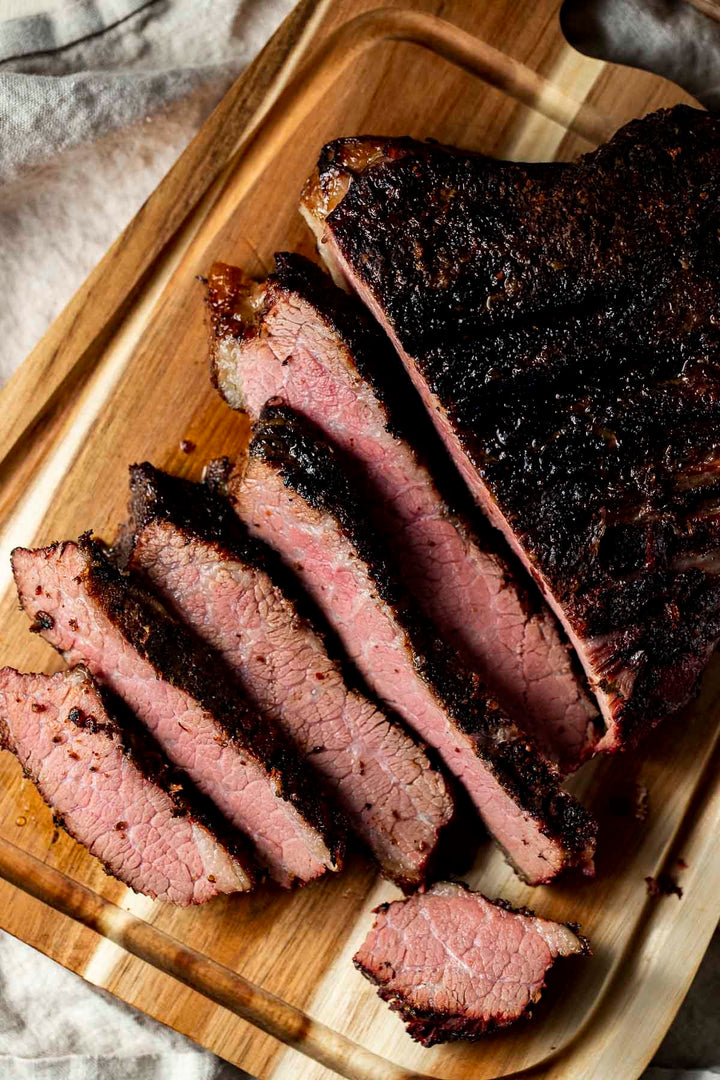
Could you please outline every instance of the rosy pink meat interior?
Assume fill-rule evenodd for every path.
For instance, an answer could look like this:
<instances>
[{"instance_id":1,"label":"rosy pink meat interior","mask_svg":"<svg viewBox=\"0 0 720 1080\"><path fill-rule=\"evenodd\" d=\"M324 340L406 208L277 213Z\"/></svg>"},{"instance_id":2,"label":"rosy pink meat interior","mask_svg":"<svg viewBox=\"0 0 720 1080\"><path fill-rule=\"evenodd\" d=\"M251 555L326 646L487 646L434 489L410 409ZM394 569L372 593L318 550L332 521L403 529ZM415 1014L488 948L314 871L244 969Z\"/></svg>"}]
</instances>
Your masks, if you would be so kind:
<instances>
[{"instance_id":1,"label":"rosy pink meat interior","mask_svg":"<svg viewBox=\"0 0 720 1080\"><path fill-rule=\"evenodd\" d=\"M473 1039L520 1019L540 997L547 973L557 958L590 953L587 943L573 928L508 908L454 883L439 883L426 893L380 906L373 928L354 958L356 966L378 989L378 993L405 1020L409 1034L425 1046L460 1038Z\"/></svg>"},{"instance_id":2,"label":"rosy pink meat interior","mask_svg":"<svg viewBox=\"0 0 720 1080\"><path fill-rule=\"evenodd\" d=\"M141 465L131 470L136 516L147 521L137 530L131 565L142 572L171 608L219 653L239 679L246 696L256 708L280 724L326 782L359 836L365 841L387 874L405 884L420 884L454 811L453 801L441 773L431 765L421 747L365 697L345 685L339 664L328 656L323 639L254 556L253 545L239 528L226 528L224 543L199 535L203 511L216 527L224 509L217 498ZM197 511L193 518L186 511L195 502Z\"/></svg>"},{"instance_id":3,"label":"rosy pink meat interior","mask_svg":"<svg viewBox=\"0 0 720 1080\"><path fill-rule=\"evenodd\" d=\"M80 668L52 676L25 675L5 667L0 673L0 742L15 754L53 812L61 818L66 829L118 878L138 892L183 906L202 903L219 894L251 889L252 872L239 856L230 852L203 822L188 813L179 814L171 794L159 783L145 775L139 762L127 753L122 734L107 711L92 679Z\"/></svg>"},{"instance_id":4,"label":"rosy pink meat interior","mask_svg":"<svg viewBox=\"0 0 720 1080\"><path fill-rule=\"evenodd\" d=\"M298 810L280 794L278 781L248 747L240 748L213 714L185 691L157 675L156 669L127 639L92 592L93 567L86 550L71 542L49 548L36 550L16 549L13 555L13 568L21 604L36 630L60 651L70 665L85 664L95 677L123 699L145 725L173 763L187 772L202 793L210 798L232 824L252 838L260 858L278 882L285 885L314 878L334 864L324 838ZM237 700L237 719L241 724L246 707ZM147 610L149 625L162 614ZM179 639L180 628L173 624L167 631Z\"/></svg>"},{"instance_id":5,"label":"rosy pink meat interior","mask_svg":"<svg viewBox=\"0 0 720 1080\"><path fill-rule=\"evenodd\" d=\"M238 269L218 264L209 277L209 303L214 325L213 352L214 378L228 403L257 419L266 401L277 398L316 425L323 435L346 455L365 491L375 523L391 546L407 586L442 633L482 677L515 721L531 733L546 754L569 771L591 755L598 733L592 720L598 715L573 670L568 648L561 640L553 616L545 609L533 611L509 564L480 540L469 523L448 508L425 461L398 430L400 419L423 446L433 442L426 418L414 415L408 388L394 386L398 361L381 332L362 317L352 301L307 259L283 254L276 256L277 271L262 283L249 282ZM393 410L388 403L388 387L397 401Z\"/></svg>"}]
</instances>

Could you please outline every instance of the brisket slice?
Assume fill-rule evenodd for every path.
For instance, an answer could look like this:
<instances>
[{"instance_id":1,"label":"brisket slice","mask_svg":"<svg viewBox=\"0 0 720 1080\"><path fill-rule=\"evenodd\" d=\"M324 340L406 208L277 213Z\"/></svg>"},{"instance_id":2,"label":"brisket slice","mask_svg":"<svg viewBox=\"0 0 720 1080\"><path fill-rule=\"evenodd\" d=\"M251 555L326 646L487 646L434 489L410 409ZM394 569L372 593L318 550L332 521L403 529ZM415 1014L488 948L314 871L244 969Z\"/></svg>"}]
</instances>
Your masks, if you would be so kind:
<instances>
[{"instance_id":1,"label":"brisket slice","mask_svg":"<svg viewBox=\"0 0 720 1080\"><path fill-rule=\"evenodd\" d=\"M255 430L245 471L236 471L229 479L230 494L250 531L274 546L288 567L292 567L339 636L347 652L373 691L428 743L436 748L449 770L463 783L480 816L519 872L531 883L548 882L566 867L577 866L592 874L595 826L585 809L560 788L560 776L486 692L478 675L465 670L453 650L438 639L395 576L359 502L330 447L318 440L314 432L286 407L266 407Z\"/></svg>"},{"instance_id":2,"label":"brisket slice","mask_svg":"<svg viewBox=\"0 0 720 1080\"><path fill-rule=\"evenodd\" d=\"M541 166L499 161L444 147L402 139L394 151L392 139L339 139L325 147L303 195L302 208L330 258L348 281L362 280L409 352L513 322L555 318L559 309L635 293L667 272L669 250L674 265L689 252L712 218L720 190L720 120L703 111L679 105L627 124L605 145L569 165Z\"/></svg>"},{"instance_id":3,"label":"brisket slice","mask_svg":"<svg viewBox=\"0 0 720 1080\"><path fill-rule=\"evenodd\" d=\"M459 884L443 882L424 893L377 907L374 926L354 958L355 967L378 988L379 996L401 1015L411 1037L426 1047L458 1039L474 1040L531 1014L531 1006L540 999L547 973L559 956L590 955L589 945L574 926L545 920L524 909L517 911L500 901L493 902Z\"/></svg>"},{"instance_id":4,"label":"brisket slice","mask_svg":"<svg viewBox=\"0 0 720 1080\"><path fill-rule=\"evenodd\" d=\"M301 256L276 255L276 271L263 283L248 280L239 269L217 263L210 272L208 298L213 327L212 352L214 381L229 404L256 419L268 398L280 400L314 423L342 454L373 513L373 521L389 544L407 586L442 635L481 676L514 721L527 729L545 754L568 772L589 757L598 738L597 711L580 685L552 614L539 599L534 605L506 559L440 491L427 459L438 438L383 332L371 322L357 301L340 291L319 268Z\"/></svg>"},{"instance_id":5,"label":"brisket slice","mask_svg":"<svg viewBox=\"0 0 720 1080\"><path fill-rule=\"evenodd\" d=\"M7 667L0 671L0 745L13 752L65 830L102 861L107 871L138 892L183 906L205 902L219 894L250 890L254 875L247 855L226 837L227 827L200 805L183 774L169 766L158 750L100 690L83 667L53 675L21 674Z\"/></svg>"},{"instance_id":6,"label":"brisket slice","mask_svg":"<svg viewBox=\"0 0 720 1080\"><path fill-rule=\"evenodd\" d=\"M218 652L236 676L249 703L280 726L317 770L358 836L368 845L384 873L406 888L422 884L436 859L439 843L454 815L453 800L441 772L432 766L423 749L392 719L359 692L346 686L340 664L329 657L324 640L288 588L286 571L263 543L250 538L227 500L199 485L171 477L146 464L132 467L130 511L134 541L130 566L142 573L172 610Z\"/></svg>"},{"instance_id":7,"label":"brisket slice","mask_svg":"<svg viewBox=\"0 0 720 1080\"><path fill-rule=\"evenodd\" d=\"M717 170L711 170L720 122L705 114L681 107L629 124L607 146L576 165L576 190L588 189L586 240L557 267L562 280L569 272L592 283L599 305L491 333L480 317L459 332L437 335L396 322L375 279L370 251L376 226L381 234L387 222L359 225L366 249L362 264L353 262L352 245L335 233L333 213L327 220L328 240L367 304L384 323L471 491L531 570L573 641L602 709L607 731L597 749L613 751L635 743L648 728L689 701L720 633L720 559L718 555L718 379L716 374L718 289ZM487 218L500 215L503 203L488 196L487 205L473 204L467 236L485 234ZM531 257L540 283L548 280L539 229ZM531 224L546 220L545 232L555 240L555 195L542 219L540 204ZM401 269L393 278L398 312L410 295ZM608 204L603 214L596 195L606 189ZM636 279L637 263L647 252L647 267ZM647 234L654 216L659 244ZM655 154L658 168L639 174ZM558 293L557 305L580 297ZM427 247L428 258L441 258L440 250ZM477 278L478 300L488 299ZM429 304L438 299L427 282ZM349 187L359 195L362 177ZM620 220L625 241L616 243Z\"/></svg>"},{"instance_id":8,"label":"brisket slice","mask_svg":"<svg viewBox=\"0 0 720 1080\"><path fill-rule=\"evenodd\" d=\"M330 869L337 869L342 846L329 811L318 793L314 778L272 724L247 707L217 656L167 613L156 597L131 576L120 573L97 542L85 535L77 544L68 542L37 550L14 549L12 563L20 602L35 630L60 651L71 666L81 661L137 714L175 765L185 770L204 795L211 799L233 825L251 836L260 860L281 885L308 881Z\"/></svg>"}]
</instances>

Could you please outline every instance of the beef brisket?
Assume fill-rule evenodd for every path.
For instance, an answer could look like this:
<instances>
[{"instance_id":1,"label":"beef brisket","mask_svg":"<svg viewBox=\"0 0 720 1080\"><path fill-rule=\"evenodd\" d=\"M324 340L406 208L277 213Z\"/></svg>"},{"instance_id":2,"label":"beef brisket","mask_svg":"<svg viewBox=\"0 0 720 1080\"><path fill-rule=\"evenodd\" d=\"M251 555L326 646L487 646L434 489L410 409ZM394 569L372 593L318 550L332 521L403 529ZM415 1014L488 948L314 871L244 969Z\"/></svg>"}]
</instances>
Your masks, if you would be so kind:
<instances>
[{"instance_id":1,"label":"beef brisket","mask_svg":"<svg viewBox=\"0 0 720 1080\"><path fill-rule=\"evenodd\" d=\"M0 745L13 752L63 827L105 865L107 871L138 892L183 906L206 902L218 894L249 890L253 882L253 872L247 855L225 837L226 827L200 806L184 776L170 766L140 731L129 727L128 719L115 711L85 670L79 667L53 676L22 674L9 668L0 670Z\"/></svg>"},{"instance_id":2,"label":"beef brisket","mask_svg":"<svg viewBox=\"0 0 720 1080\"><path fill-rule=\"evenodd\" d=\"M185 770L203 794L210 798L234 826L248 834L256 846L259 859L279 883L304 882L338 866L342 844L312 776L271 723L262 719L245 704L217 656L168 614L153 594L116 568L96 541L85 535L77 544L68 542L37 550L14 549L12 563L20 602L35 630L63 654L70 665L82 663L137 714L175 765Z\"/></svg>"},{"instance_id":3,"label":"beef brisket","mask_svg":"<svg viewBox=\"0 0 720 1080\"><path fill-rule=\"evenodd\" d=\"M590 755L599 734L595 724L597 712L580 685L554 619L539 597L535 604L489 536L483 536L438 487L438 437L385 335L366 316L357 301L333 286L326 274L302 256L276 255L276 272L262 283L249 280L236 268L217 263L209 275L208 297L213 326L212 351L214 381L229 404L256 419L267 399L279 399L313 422L343 455L373 514L373 521L393 551L406 585L443 636L457 647L466 663L479 673L514 721L527 728L545 754L569 772Z\"/></svg>"},{"instance_id":4,"label":"beef brisket","mask_svg":"<svg viewBox=\"0 0 720 1080\"><path fill-rule=\"evenodd\" d=\"M559 787L559 775L486 692L478 675L465 671L454 651L437 638L396 577L335 454L291 409L266 406L253 435L247 463L229 478L230 493L250 532L271 544L296 573L339 636L347 652L376 694L439 752L447 767L461 780L486 825L524 878L533 883L549 881L567 866L578 866L591 873L595 826L585 809Z\"/></svg>"},{"instance_id":5,"label":"beef brisket","mask_svg":"<svg viewBox=\"0 0 720 1080\"><path fill-rule=\"evenodd\" d=\"M531 1007L541 996L547 973L558 957L591 954L588 944L575 927L542 919L525 910L516 911L501 902L493 902L459 884L443 882L424 893L378 907L374 926L354 958L355 965L378 989L379 995L402 1017L412 1038L427 1047L456 1039L474 1040L531 1014Z\"/></svg>"},{"instance_id":6,"label":"beef brisket","mask_svg":"<svg viewBox=\"0 0 720 1080\"><path fill-rule=\"evenodd\" d=\"M556 316L559 309L628 295L667 273L669 250L674 264L689 255L714 218L720 186L720 120L702 111L680 105L628 123L606 144L572 164L540 165L498 161L451 148L405 140L339 138L322 150L317 171L303 192L302 211L323 242L323 249L353 285L361 280L404 345L411 353L492 327Z\"/></svg>"},{"instance_id":7,"label":"beef brisket","mask_svg":"<svg viewBox=\"0 0 720 1080\"><path fill-rule=\"evenodd\" d=\"M483 163L438 149L419 149L414 172L391 164L353 176L345 197L326 219L326 239L357 289L389 331L446 444L477 500L525 561L569 633L600 703L607 729L598 749L612 751L631 745L657 721L680 708L691 697L720 632L720 553L718 545L720 381L716 373L718 289L717 168L720 120L680 106L629 124L606 146L545 180L545 196L523 178L523 166ZM420 190L448 209L406 228ZM395 250L393 273L387 278L388 239L403 218L406 241ZM395 194L383 207L375 196L384 176ZM325 152L336 159L330 177L342 159L342 143ZM445 263L464 244L468 258ZM422 252L413 268L410 248L414 242Z\"/></svg>"},{"instance_id":8,"label":"beef brisket","mask_svg":"<svg viewBox=\"0 0 720 1080\"><path fill-rule=\"evenodd\" d=\"M229 502L200 485L171 477L146 464L131 467L132 568L142 573L172 610L221 655L238 678L246 698L258 711L276 721L321 775L358 836L366 843L384 872L404 887L421 885L437 856L439 843L454 815L453 799L439 770L433 767L422 748L396 722L355 689L347 688L339 662L329 657L324 639L287 586L287 573L264 544L249 537Z\"/></svg>"}]
</instances>

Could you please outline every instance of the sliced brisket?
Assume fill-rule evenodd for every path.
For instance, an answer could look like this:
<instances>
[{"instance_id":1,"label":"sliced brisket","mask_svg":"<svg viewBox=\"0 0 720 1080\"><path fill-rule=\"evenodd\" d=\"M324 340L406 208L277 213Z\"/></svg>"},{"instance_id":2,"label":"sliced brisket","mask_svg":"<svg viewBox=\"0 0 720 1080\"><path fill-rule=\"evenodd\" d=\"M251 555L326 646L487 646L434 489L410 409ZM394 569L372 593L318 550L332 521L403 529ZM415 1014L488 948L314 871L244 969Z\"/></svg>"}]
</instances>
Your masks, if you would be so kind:
<instances>
[{"instance_id":1,"label":"sliced brisket","mask_svg":"<svg viewBox=\"0 0 720 1080\"><path fill-rule=\"evenodd\" d=\"M549 881L567 866L578 866L592 873L595 826L585 809L560 788L557 772L487 694L477 674L466 672L452 649L442 643L400 585L333 451L287 407L266 407L256 427L247 464L229 478L231 496L252 534L267 540L296 573L339 636L347 652L374 691L426 741L437 749L449 769L462 781L483 820L521 874L534 883Z\"/></svg>"},{"instance_id":2,"label":"sliced brisket","mask_svg":"<svg viewBox=\"0 0 720 1080\"><path fill-rule=\"evenodd\" d=\"M175 765L185 770L203 794L210 798L234 826L251 836L261 861L279 883L304 882L337 867L342 845L313 777L270 722L261 718L243 702L218 657L168 614L157 599L135 579L119 572L95 540L83 536L77 544L68 542L37 550L14 549L12 562L20 602L35 630L60 651L70 664L83 663L137 714Z\"/></svg>"},{"instance_id":3,"label":"sliced brisket","mask_svg":"<svg viewBox=\"0 0 720 1080\"><path fill-rule=\"evenodd\" d=\"M558 957L591 954L588 944L575 927L538 918L526 910L516 911L501 902L493 902L459 884L443 882L424 893L378 907L373 928L353 960L356 966L378 989L379 995L404 1019L410 1036L426 1047L458 1039L475 1039L531 1014L531 1006L540 999L547 973Z\"/></svg>"},{"instance_id":4,"label":"sliced brisket","mask_svg":"<svg viewBox=\"0 0 720 1080\"><path fill-rule=\"evenodd\" d=\"M254 877L248 857L224 835L227 829L200 807L183 775L170 767L150 741L113 710L87 672L80 667L53 676L22 674L9 668L0 670L0 744L12 751L66 830L104 864L107 871L138 892L183 906L202 903L219 894L251 889Z\"/></svg>"},{"instance_id":5,"label":"sliced brisket","mask_svg":"<svg viewBox=\"0 0 720 1080\"><path fill-rule=\"evenodd\" d=\"M384 323L471 491L528 566L570 635L601 706L607 729L598 749L612 751L634 743L650 726L688 702L720 633L720 473L718 347L718 164L720 120L680 106L629 124L605 147L544 180L545 195L524 177L523 166L485 162L439 149L419 149L412 171L401 162L353 174L346 195L327 218L325 238L365 301ZM324 152L329 184L336 184L343 142ZM420 188L429 210L411 229L407 224L420 205ZM390 233L396 236L393 273L387 276ZM381 203L376 194L387 181L395 195ZM528 317L502 331L492 325ZM468 258L447 260L464 246Z\"/></svg>"},{"instance_id":6,"label":"sliced brisket","mask_svg":"<svg viewBox=\"0 0 720 1080\"><path fill-rule=\"evenodd\" d=\"M569 771L590 755L599 733L594 723L597 713L575 676L567 646L561 640L553 616L541 602L534 605L508 563L439 490L427 460L438 437L385 336L364 313L358 302L333 286L326 274L302 256L276 255L276 272L262 283L249 280L236 268L217 263L209 277L209 303L213 326L213 378L228 403L256 420L267 399L279 399L313 422L343 455L400 567L406 585L445 638L452 642L518 724L525 725L545 754Z\"/></svg>"},{"instance_id":7,"label":"sliced brisket","mask_svg":"<svg viewBox=\"0 0 720 1080\"><path fill-rule=\"evenodd\" d=\"M276 721L321 775L357 834L369 846L384 872L404 887L421 885L437 855L439 841L454 815L453 799L440 772L432 766L422 748L391 718L356 690L347 688L339 663L329 657L324 640L288 588L287 573L265 545L249 536L229 503L206 487L171 477L146 464L131 468L132 568L142 573L172 610L220 654L237 677L248 700L258 711Z\"/></svg>"}]
</instances>

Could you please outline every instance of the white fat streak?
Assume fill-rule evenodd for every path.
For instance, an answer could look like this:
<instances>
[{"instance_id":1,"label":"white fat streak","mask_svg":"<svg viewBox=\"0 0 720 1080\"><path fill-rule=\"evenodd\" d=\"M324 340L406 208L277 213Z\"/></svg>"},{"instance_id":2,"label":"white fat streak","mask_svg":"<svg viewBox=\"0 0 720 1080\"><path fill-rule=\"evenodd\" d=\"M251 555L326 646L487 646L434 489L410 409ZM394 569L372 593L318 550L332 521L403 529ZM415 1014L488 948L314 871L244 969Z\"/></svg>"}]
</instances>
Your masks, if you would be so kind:
<instances>
[{"instance_id":1,"label":"white fat streak","mask_svg":"<svg viewBox=\"0 0 720 1080\"><path fill-rule=\"evenodd\" d=\"M108 988L113 973L117 967L129 954L121 947L105 937L100 939L96 947L90 955L85 967L79 973L85 979L94 985L103 988ZM116 902L118 910L107 908L105 933L110 927L120 932L126 923L125 912L147 921L154 910L157 902L144 895L135 893L127 887L122 897Z\"/></svg>"},{"instance_id":2,"label":"white fat streak","mask_svg":"<svg viewBox=\"0 0 720 1080\"><path fill-rule=\"evenodd\" d=\"M584 56L566 44L551 69L545 76L548 86L547 90L541 91L534 108L526 113L526 117L508 146L503 151L506 157L515 161L553 161L567 130L565 126L550 119L537 110L542 108L542 100L545 93L550 94L559 89L577 103L577 114L606 66L606 62Z\"/></svg>"}]
</instances>

